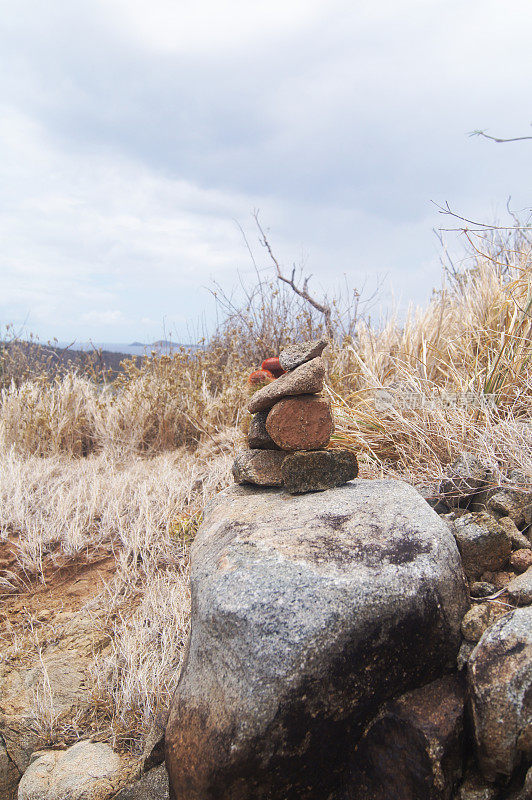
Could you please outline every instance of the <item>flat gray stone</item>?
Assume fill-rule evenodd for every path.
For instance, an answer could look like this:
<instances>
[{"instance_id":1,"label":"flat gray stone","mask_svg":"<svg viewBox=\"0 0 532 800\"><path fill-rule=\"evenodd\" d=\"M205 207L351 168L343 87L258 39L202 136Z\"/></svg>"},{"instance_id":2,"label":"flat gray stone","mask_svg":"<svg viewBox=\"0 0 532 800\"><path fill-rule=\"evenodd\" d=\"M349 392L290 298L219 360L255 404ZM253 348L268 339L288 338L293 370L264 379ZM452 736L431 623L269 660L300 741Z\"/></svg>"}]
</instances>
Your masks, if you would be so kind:
<instances>
[{"instance_id":1,"label":"flat gray stone","mask_svg":"<svg viewBox=\"0 0 532 800\"><path fill-rule=\"evenodd\" d=\"M525 572L517 576L510 581L507 587L507 590L511 601L516 603L518 605L528 605L532 604L532 567L529 567Z\"/></svg>"},{"instance_id":2,"label":"flat gray stone","mask_svg":"<svg viewBox=\"0 0 532 800\"><path fill-rule=\"evenodd\" d=\"M523 760L532 760L532 606L516 609L506 614L489 627L475 648L468 662L468 679L472 717L479 766L485 778L489 781L511 776L516 766Z\"/></svg>"},{"instance_id":3,"label":"flat gray stone","mask_svg":"<svg viewBox=\"0 0 532 800\"><path fill-rule=\"evenodd\" d=\"M247 407L250 413L254 413L269 409L277 402L285 397L306 394L312 394L320 392L323 387L325 372L325 366L323 360L318 357L301 365L291 372L286 373L254 393L248 403Z\"/></svg>"},{"instance_id":4,"label":"flat gray stone","mask_svg":"<svg viewBox=\"0 0 532 800\"><path fill-rule=\"evenodd\" d=\"M191 632L188 651L172 704L166 734L166 762L175 797L190 800L323 800L338 791L357 743L365 727L386 700L435 680L454 665L460 642L460 624L469 604L458 551L450 530L412 487L398 480L357 480L326 492L294 496L282 491L233 486L220 493L206 510L204 520L191 547Z\"/></svg>"},{"instance_id":5,"label":"flat gray stone","mask_svg":"<svg viewBox=\"0 0 532 800\"><path fill-rule=\"evenodd\" d=\"M317 451L297 452L287 455L282 464L281 470L284 486L287 491L293 494L315 491L323 491L344 484L358 476L358 463L356 455L352 451L344 450L319 450Z\"/></svg>"},{"instance_id":6,"label":"flat gray stone","mask_svg":"<svg viewBox=\"0 0 532 800\"><path fill-rule=\"evenodd\" d=\"M282 451L252 449L241 452L236 458L232 468L232 473L236 483L242 484L249 483L261 486L281 486L283 482L281 467L286 453Z\"/></svg>"},{"instance_id":7,"label":"flat gray stone","mask_svg":"<svg viewBox=\"0 0 532 800\"><path fill-rule=\"evenodd\" d=\"M328 343L327 339L320 339L312 341L294 344L289 346L282 351L279 356L279 361L282 368L287 371L293 370L302 364L311 360L321 355Z\"/></svg>"}]
</instances>

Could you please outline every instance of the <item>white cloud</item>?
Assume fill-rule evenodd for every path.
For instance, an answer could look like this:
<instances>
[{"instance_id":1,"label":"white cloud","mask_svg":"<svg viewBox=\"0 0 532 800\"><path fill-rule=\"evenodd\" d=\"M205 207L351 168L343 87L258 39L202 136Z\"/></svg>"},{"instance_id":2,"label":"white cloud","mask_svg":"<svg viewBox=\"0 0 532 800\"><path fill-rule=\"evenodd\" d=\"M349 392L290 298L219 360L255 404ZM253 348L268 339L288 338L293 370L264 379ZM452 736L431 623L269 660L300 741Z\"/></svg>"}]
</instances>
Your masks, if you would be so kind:
<instances>
[{"instance_id":1,"label":"white cloud","mask_svg":"<svg viewBox=\"0 0 532 800\"><path fill-rule=\"evenodd\" d=\"M351 3L347 0L241 1L184 3L177 0L53 0L39 7L27 0L3 8L4 35L0 34L0 67L3 77L0 113L0 274L0 321L24 322L43 337L140 340L139 324L155 339L164 325L178 335L205 310L208 299L202 288L213 275L228 288L236 282L236 270L253 271L234 218L243 223L254 246L257 238L248 214L259 206L277 254L288 266L305 251L314 286L327 289L346 272L357 285L387 274L406 299L422 300L438 280L439 268L431 227L441 222L429 200L449 201L468 216L485 218L512 193L517 207L530 203L523 167L530 146L499 146L467 138L467 131L482 126L509 136L529 131L528 72L531 7L528 0L472 0L413 0Z\"/></svg>"},{"instance_id":2,"label":"white cloud","mask_svg":"<svg viewBox=\"0 0 532 800\"><path fill-rule=\"evenodd\" d=\"M99 326L111 326L121 322L124 320L124 316L120 310L91 310L91 311L83 313L81 317L82 321Z\"/></svg>"}]
</instances>

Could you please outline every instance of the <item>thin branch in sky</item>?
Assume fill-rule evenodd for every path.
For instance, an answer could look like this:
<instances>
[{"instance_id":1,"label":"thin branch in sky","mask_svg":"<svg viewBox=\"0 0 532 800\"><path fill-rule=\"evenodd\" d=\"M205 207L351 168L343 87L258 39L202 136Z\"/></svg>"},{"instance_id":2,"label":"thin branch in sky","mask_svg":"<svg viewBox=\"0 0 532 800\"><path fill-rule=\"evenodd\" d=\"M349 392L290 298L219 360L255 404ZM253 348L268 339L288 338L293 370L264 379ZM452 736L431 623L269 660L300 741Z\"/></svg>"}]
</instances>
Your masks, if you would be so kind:
<instances>
[{"instance_id":1,"label":"thin branch in sky","mask_svg":"<svg viewBox=\"0 0 532 800\"><path fill-rule=\"evenodd\" d=\"M470 137L476 136L481 137L488 139L497 143L503 143L519 141L528 140L532 140L532 136L525 136L509 138L501 138L493 136L487 133L483 130L476 130L469 133Z\"/></svg>"}]
</instances>

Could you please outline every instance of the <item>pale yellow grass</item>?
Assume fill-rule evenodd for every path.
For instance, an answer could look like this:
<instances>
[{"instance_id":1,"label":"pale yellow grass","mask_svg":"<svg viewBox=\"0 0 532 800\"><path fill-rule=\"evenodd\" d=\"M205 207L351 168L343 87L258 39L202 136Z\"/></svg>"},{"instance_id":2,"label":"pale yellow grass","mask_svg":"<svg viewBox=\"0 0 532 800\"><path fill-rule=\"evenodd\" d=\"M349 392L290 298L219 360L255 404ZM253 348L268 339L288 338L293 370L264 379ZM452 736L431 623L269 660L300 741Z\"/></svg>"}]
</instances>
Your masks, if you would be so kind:
<instances>
[{"instance_id":1,"label":"pale yellow grass","mask_svg":"<svg viewBox=\"0 0 532 800\"><path fill-rule=\"evenodd\" d=\"M242 352L274 356L280 343L242 340L252 330L284 332L284 320L261 320L250 329L243 317L212 353L148 360L140 369L131 363L125 376L112 386L101 387L73 373L54 380L28 380L4 389L0 404L0 535L17 534L18 558L28 575L42 575L45 555L71 556L103 546L112 547L117 563L116 577L85 611L112 630L112 650L100 659L94 678L95 703L118 737L143 739L158 703L166 703L177 678L188 622L188 544L206 500L228 482L246 395L245 375L259 363L242 363ZM447 289L437 292L426 309L412 311L402 325L393 319L379 328L360 323L356 335L334 343L326 356L336 424L333 446L348 446L369 459L377 472L419 483L438 481L449 462L465 451L476 453L493 470L493 481L532 483L531 252L522 248L501 265L492 257L478 257L471 270L456 277Z\"/></svg>"},{"instance_id":2,"label":"pale yellow grass","mask_svg":"<svg viewBox=\"0 0 532 800\"><path fill-rule=\"evenodd\" d=\"M214 442L210 440L193 453L182 450L148 459L137 457L117 461L105 453L80 459L57 456L45 458L19 456L13 448L0 457L0 535L16 540L20 565L24 568L26 579L41 579L47 553L59 563L82 552L89 554L100 546L114 553L118 569L113 579L79 613L94 620L94 626L113 632L111 650L97 660L93 690L99 713L95 724L108 725L111 739L114 731L122 740L135 738L135 749L139 749L152 721L156 708L167 703L176 681L188 628L189 600L188 575L188 547L207 499L229 482L235 444L241 434L229 428ZM50 709L42 711L42 724L50 736Z\"/></svg>"}]
</instances>

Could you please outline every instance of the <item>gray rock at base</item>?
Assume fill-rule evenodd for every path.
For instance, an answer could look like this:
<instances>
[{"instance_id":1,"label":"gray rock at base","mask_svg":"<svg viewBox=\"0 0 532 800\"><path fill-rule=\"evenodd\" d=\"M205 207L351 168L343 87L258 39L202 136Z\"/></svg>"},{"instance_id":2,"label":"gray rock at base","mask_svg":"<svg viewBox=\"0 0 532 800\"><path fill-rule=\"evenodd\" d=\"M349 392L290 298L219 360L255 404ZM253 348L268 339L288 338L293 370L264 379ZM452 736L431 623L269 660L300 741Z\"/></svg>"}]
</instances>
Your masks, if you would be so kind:
<instances>
[{"instance_id":1,"label":"gray rock at base","mask_svg":"<svg viewBox=\"0 0 532 800\"><path fill-rule=\"evenodd\" d=\"M510 600L518 605L528 605L532 604L532 567L529 567L525 572L517 576L510 581L507 587L507 589Z\"/></svg>"},{"instance_id":2,"label":"gray rock at base","mask_svg":"<svg viewBox=\"0 0 532 800\"><path fill-rule=\"evenodd\" d=\"M323 360L318 357L301 365L291 372L286 373L254 393L248 403L247 407L250 413L255 413L269 409L283 397L317 393L322 391L325 373L325 366Z\"/></svg>"},{"instance_id":3,"label":"gray rock at base","mask_svg":"<svg viewBox=\"0 0 532 800\"><path fill-rule=\"evenodd\" d=\"M462 634L467 641L474 642L478 642L485 631L489 627L491 618L491 609L488 603L476 604L467 612L462 621L461 628Z\"/></svg>"},{"instance_id":4,"label":"gray rock at base","mask_svg":"<svg viewBox=\"0 0 532 800\"><path fill-rule=\"evenodd\" d=\"M164 763L146 773L137 781L133 784L124 788L114 796L113 800L168 800L169 796L169 792L168 775Z\"/></svg>"},{"instance_id":5,"label":"gray rock at base","mask_svg":"<svg viewBox=\"0 0 532 800\"><path fill-rule=\"evenodd\" d=\"M497 800L499 793L499 787L487 782L475 767L469 769L456 797L456 800Z\"/></svg>"},{"instance_id":6,"label":"gray rock at base","mask_svg":"<svg viewBox=\"0 0 532 800\"><path fill-rule=\"evenodd\" d=\"M18 790L18 800L107 800L113 796L120 787L123 777L124 766L120 757L105 743L85 741L80 741L66 750L48 750L36 752L21 779Z\"/></svg>"},{"instance_id":7,"label":"gray rock at base","mask_svg":"<svg viewBox=\"0 0 532 800\"><path fill-rule=\"evenodd\" d=\"M496 587L492 583L485 581L474 581L470 586L470 593L472 597L477 598L483 598L488 597L496 592Z\"/></svg>"},{"instance_id":8,"label":"gray rock at base","mask_svg":"<svg viewBox=\"0 0 532 800\"><path fill-rule=\"evenodd\" d=\"M527 772L522 786L515 791L513 791L509 794L505 794L503 800L531 800L532 796L532 766Z\"/></svg>"},{"instance_id":9,"label":"gray rock at base","mask_svg":"<svg viewBox=\"0 0 532 800\"><path fill-rule=\"evenodd\" d=\"M283 481L281 470L281 466L286 455L283 451L261 450L243 450L236 458L232 468L232 472L235 482L241 484L249 483L261 486L281 486Z\"/></svg>"},{"instance_id":10,"label":"gray rock at base","mask_svg":"<svg viewBox=\"0 0 532 800\"><path fill-rule=\"evenodd\" d=\"M467 665L468 660L477 643L468 641L464 639L460 647L457 657L456 662L458 671L462 671Z\"/></svg>"},{"instance_id":11,"label":"gray rock at base","mask_svg":"<svg viewBox=\"0 0 532 800\"><path fill-rule=\"evenodd\" d=\"M521 760L532 759L532 606L510 611L488 628L473 652L468 663L468 680L473 724L479 765L486 780L493 781L502 776L509 777Z\"/></svg>"},{"instance_id":12,"label":"gray rock at base","mask_svg":"<svg viewBox=\"0 0 532 800\"><path fill-rule=\"evenodd\" d=\"M460 553L465 573L469 579L480 577L485 571L498 571L507 563L511 550L511 543L507 534L499 525L496 519L484 512L476 512L463 515L454 521L454 533Z\"/></svg>"},{"instance_id":13,"label":"gray rock at base","mask_svg":"<svg viewBox=\"0 0 532 800\"><path fill-rule=\"evenodd\" d=\"M284 486L287 492L294 494L315 491L323 491L344 484L358 476L358 462L356 456L352 451L344 450L324 450L316 451L297 452L287 455L282 464L281 470Z\"/></svg>"},{"instance_id":14,"label":"gray rock at base","mask_svg":"<svg viewBox=\"0 0 532 800\"><path fill-rule=\"evenodd\" d=\"M367 728L355 751L352 767L354 778L345 795L345 800L430 800L451 800L453 790L462 776L465 688L459 676L449 675L389 702Z\"/></svg>"},{"instance_id":15,"label":"gray rock at base","mask_svg":"<svg viewBox=\"0 0 532 800\"><path fill-rule=\"evenodd\" d=\"M269 434L266 428L266 419L268 415L269 411L262 411L253 415L250 423L248 435L248 444L251 449L280 450Z\"/></svg>"},{"instance_id":16,"label":"gray rock at base","mask_svg":"<svg viewBox=\"0 0 532 800\"><path fill-rule=\"evenodd\" d=\"M473 498L485 487L489 470L475 455L464 453L447 469L447 476L440 485L440 490L449 506L456 506Z\"/></svg>"},{"instance_id":17,"label":"gray rock at base","mask_svg":"<svg viewBox=\"0 0 532 800\"><path fill-rule=\"evenodd\" d=\"M512 570L520 574L526 572L532 565L532 549L528 548L523 548L512 552L509 559L509 565Z\"/></svg>"},{"instance_id":18,"label":"gray rock at base","mask_svg":"<svg viewBox=\"0 0 532 800\"><path fill-rule=\"evenodd\" d=\"M20 780L21 774L16 766L9 757L2 738L0 735L0 797L3 800L16 800L17 794L17 786Z\"/></svg>"},{"instance_id":19,"label":"gray rock at base","mask_svg":"<svg viewBox=\"0 0 532 800\"><path fill-rule=\"evenodd\" d=\"M522 528L526 524L526 515L525 510L532 501L532 493L523 489L509 488L499 488L489 491L486 503L487 510L499 516L510 517L514 522L518 528Z\"/></svg>"},{"instance_id":20,"label":"gray rock at base","mask_svg":"<svg viewBox=\"0 0 532 800\"><path fill-rule=\"evenodd\" d=\"M322 800L341 785L352 752L365 726L387 699L434 680L454 664L460 641L460 623L469 603L456 544L448 528L412 487L399 481L358 480L327 492L304 495L234 486L222 492L206 510L204 521L191 547L191 637L166 728L166 762L175 796L180 800Z\"/></svg>"},{"instance_id":21,"label":"gray rock at base","mask_svg":"<svg viewBox=\"0 0 532 800\"><path fill-rule=\"evenodd\" d=\"M505 516L498 519L499 524L505 531L509 537L512 545L512 550L532 548L532 546L529 540L525 534L521 533L515 524L511 517Z\"/></svg>"},{"instance_id":22,"label":"gray rock at base","mask_svg":"<svg viewBox=\"0 0 532 800\"><path fill-rule=\"evenodd\" d=\"M282 351L279 356L279 361L282 368L287 371L292 371L302 364L320 356L329 342L325 339L318 339L312 341L294 344L289 346Z\"/></svg>"}]
</instances>

